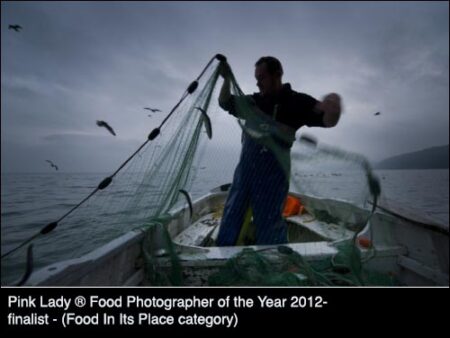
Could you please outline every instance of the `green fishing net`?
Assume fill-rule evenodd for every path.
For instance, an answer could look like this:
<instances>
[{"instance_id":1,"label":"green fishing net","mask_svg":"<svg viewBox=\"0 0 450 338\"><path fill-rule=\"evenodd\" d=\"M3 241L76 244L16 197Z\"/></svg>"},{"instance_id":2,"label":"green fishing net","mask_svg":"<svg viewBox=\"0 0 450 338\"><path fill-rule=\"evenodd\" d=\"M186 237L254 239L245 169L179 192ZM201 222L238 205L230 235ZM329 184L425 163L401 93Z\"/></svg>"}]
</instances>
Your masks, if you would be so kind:
<instances>
[{"instance_id":1,"label":"green fishing net","mask_svg":"<svg viewBox=\"0 0 450 338\"><path fill-rule=\"evenodd\" d=\"M311 137L301 137L295 142L295 134L259 110L250 96L243 93L230 69L227 75L231 100L230 109L243 133L250 137L273 153L290 181L290 191L296 193L302 202L302 196L308 196L303 200L304 214L286 218L288 229L288 242L293 243L328 241L336 248L336 254L322 259L309 260L291 249L282 247L258 250L244 249L228 260L222 268L204 273L209 279L201 281L206 285L394 285L391 277L365 268L364 263L375 255L375 247L365 251L363 258L357 243L357 236L366 229L366 236L372 239L369 222L380 192L379 184L368 162L363 156L319 143ZM181 283L186 275L181 267L185 263L170 259L173 269L167 269L168 259L162 261L166 263L158 266L158 258L147 259L159 281L163 280L171 285ZM247 233L241 233L236 245L254 245L256 227L250 206L243 220L243 229L247 221ZM208 240L192 241L193 246L215 246L214 230L207 234ZM224 113L215 104L212 110L205 106L205 111ZM219 102L218 93L211 88L213 93L211 103ZM198 270L207 259L199 255ZM183 250L179 243L175 240L176 249ZM186 267L184 271L196 269L194 262L194 267ZM291 150L285 144L293 144ZM267 194L273 193L269 187ZM174 271L179 274L175 279ZM171 238L177 238L175 233Z\"/></svg>"},{"instance_id":2,"label":"green fishing net","mask_svg":"<svg viewBox=\"0 0 450 338\"><path fill-rule=\"evenodd\" d=\"M210 275L208 282L210 286L391 286L396 285L395 277L367 269L363 266L358 250L352 245L346 245L340 244L338 252L335 256L319 260L309 261L293 250L285 246L281 246L268 250L244 249L234 257L228 260L223 268L217 272Z\"/></svg>"}]
</instances>

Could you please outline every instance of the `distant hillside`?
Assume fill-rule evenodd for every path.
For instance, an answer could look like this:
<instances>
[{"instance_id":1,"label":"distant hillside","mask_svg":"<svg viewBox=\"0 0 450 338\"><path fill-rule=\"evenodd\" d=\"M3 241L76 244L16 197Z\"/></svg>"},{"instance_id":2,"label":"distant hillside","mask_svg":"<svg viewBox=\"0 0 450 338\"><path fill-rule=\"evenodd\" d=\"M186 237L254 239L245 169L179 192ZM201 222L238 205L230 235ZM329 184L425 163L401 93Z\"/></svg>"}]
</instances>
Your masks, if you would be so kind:
<instances>
[{"instance_id":1,"label":"distant hillside","mask_svg":"<svg viewBox=\"0 0 450 338\"><path fill-rule=\"evenodd\" d=\"M375 169L449 169L449 145L444 146L432 147L419 151L388 158L375 165Z\"/></svg>"}]
</instances>

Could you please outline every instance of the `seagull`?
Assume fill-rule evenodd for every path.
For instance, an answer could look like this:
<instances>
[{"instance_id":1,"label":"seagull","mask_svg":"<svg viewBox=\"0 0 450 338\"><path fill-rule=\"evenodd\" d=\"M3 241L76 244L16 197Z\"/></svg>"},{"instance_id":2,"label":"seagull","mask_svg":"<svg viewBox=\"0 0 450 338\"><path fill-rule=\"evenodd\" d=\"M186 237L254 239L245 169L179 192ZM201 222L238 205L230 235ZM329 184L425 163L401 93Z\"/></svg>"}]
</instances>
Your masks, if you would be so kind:
<instances>
[{"instance_id":1,"label":"seagull","mask_svg":"<svg viewBox=\"0 0 450 338\"><path fill-rule=\"evenodd\" d=\"M381 114L382 113L378 112L373 115L376 116L377 116Z\"/></svg>"},{"instance_id":2,"label":"seagull","mask_svg":"<svg viewBox=\"0 0 450 338\"><path fill-rule=\"evenodd\" d=\"M19 31L23 28L19 25L9 25L8 29L12 29L16 31L17 32L21 32Z\"/></svg>"},{"instance_id":3,"label":"seagull","mask_svg":"<svg viewBox=\"0 0 450 338\"><path fill-rule=\"evenodd\" d=\"M148 117L152 117L153 116L149 114Z\"/></svg>"},{"instance_id":4,"label":"seagull","mask_svg":"<svg viewBox=\"0 0 450 338\"><path fill-rule=\"evenodd\" d=\"M112 135L116 136L116 135L114 131L105 121L97 120L96 122L97 126L101 127L105 127Z\"/></svg>"},{"instance_id":5,"label":"seagull","mask_svg":"<svg viewBox=\"0 0 450 338\"><path fill-rule=\"evenodd\" d=\"M50 163L51 167L55 168L55 170L58 170L58 166L55 165L52 161L48 160L46 160L46 162Z\"/></svg>"},{"instance_id":6,"label":"seagull","mask_svg":"<svg viewBox=\"0 0 450 338\"><path fill-rule=\"evenodd\" d=\"M161 110L147 107L144 107L145 110L148 110L154 113L157 112L161 112Z\"/></svg>"}]
</instances>

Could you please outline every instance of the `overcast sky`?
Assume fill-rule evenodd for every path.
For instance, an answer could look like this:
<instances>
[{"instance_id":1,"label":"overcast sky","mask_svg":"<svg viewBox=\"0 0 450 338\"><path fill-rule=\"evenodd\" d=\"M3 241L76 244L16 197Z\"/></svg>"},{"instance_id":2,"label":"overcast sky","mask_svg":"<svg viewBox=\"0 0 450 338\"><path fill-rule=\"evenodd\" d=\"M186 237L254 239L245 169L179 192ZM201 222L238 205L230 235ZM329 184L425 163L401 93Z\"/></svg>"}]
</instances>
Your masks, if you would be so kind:
<instances>
[{"instance_id":1,"label":"overcast sky","mask_svg":"<svg viewBox=\"0 0 450 338\"><path fill-rule=\"evenodd\" d=\"M82 2L33 2L27 3L1 2L1 146L2 172L49 172L45 158L53 159L65 172L96 171L111 171L144 140L154 125L142 107L152 105L167 111L174 105L187 86L199 73L209 59L218 52L225 54L242 89L249 93L257 91L254 75L254 63L262 55L274 55L282 61L285 72L284 81L291 83L293 89L310 94L319 99L329 92L341 93L344 104L344 114L338 126L331 129L307 128L301 129L317 136L321 141L364 154L375 162L386 157L449 143L449 2L186 2L114 2L108 3ZM104 119L114 127L119 135L115 138L95 125L96 119ZM8 24L20 24L24 29L18 33L8 29Z\"/></svg>"}]
</instances>

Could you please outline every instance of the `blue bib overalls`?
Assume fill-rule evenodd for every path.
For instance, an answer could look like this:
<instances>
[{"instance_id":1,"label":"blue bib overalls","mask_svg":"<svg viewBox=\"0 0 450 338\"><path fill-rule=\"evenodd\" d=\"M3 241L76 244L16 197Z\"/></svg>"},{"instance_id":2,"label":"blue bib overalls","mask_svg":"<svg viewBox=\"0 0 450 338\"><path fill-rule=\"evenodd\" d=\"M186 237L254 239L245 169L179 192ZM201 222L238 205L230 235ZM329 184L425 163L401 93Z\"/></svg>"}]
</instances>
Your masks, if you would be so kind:
<instances>
[{"instance_id":1,"label":"blue bib overalls","mask_svg":"<svg viewBox=\"0 0 450 338\"><path fill-rule=\"evenodd\" d=\"M252 208L253 222L256 226L256 244L260 245L269 244L281 244L287 242L287 225L282 216L282 210L289 190L290 156L290 148L295 138L295 131L304 125L323 127L323 112L316 112L315 107L318 101L309 95L292 91L289 84L284 84L282 91L278 96L265 98L256 93L246 97L261 111L271 117L277 131L271 141L277 142L276 135L286 135L289 140L280 148L276 146L271 148L277 149L278 159L272 151L256 141L244 131L242 151L239 163L235 171L232 185L225 206L218 237L216 244L220 246L235 246L248 208ZM240 119L239 103L238 98L232 96L229 103L220 107ZM283 158L283 167L279 163L279 158Z\"/></svg>"},{"instance_id":2,"label":"blue bib overalls","mask_svg":"<svg viewBox=\"0 0 450 338\"><path fill-rule=\"evenodd\" d=\"M231 246L235 245L240 232L245 214L249 206L253 209L253 222L256 226L256 244L260 245L267 244L279 244L287 242L287 226L282 217L282 211L289 187L289 180L272 151L259 144L243 132L243 145L239 163L235 171L232 185L225 205L218 237L216 244L220 246Z\"/></svg>"}]
</instances>

